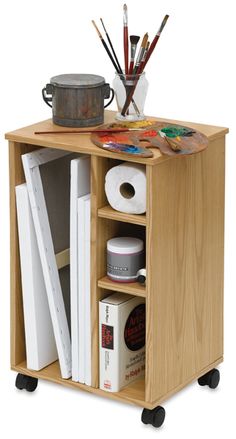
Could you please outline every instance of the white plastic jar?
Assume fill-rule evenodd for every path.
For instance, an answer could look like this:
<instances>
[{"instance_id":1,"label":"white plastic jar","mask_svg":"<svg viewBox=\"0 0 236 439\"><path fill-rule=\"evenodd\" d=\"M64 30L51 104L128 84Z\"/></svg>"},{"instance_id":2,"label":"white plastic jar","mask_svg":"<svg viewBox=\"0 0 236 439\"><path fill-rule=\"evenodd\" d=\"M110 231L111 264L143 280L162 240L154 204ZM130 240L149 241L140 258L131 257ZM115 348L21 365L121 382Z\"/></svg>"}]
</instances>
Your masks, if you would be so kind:
<instances>
[{"instance_id":1,"label":"white plastic jar","mask_svg":"<svg viewBox=\"0 0 236 439\"><path fill-rule=\"evenodd\" d=\"M144 255L144 244L142 240L138 238L130 237L117 237L111 239L107 241L107 276L112 280L118 282L135 282L137 279L137 273L139 269L145 266Z\"/></svg>"}]
</instances>

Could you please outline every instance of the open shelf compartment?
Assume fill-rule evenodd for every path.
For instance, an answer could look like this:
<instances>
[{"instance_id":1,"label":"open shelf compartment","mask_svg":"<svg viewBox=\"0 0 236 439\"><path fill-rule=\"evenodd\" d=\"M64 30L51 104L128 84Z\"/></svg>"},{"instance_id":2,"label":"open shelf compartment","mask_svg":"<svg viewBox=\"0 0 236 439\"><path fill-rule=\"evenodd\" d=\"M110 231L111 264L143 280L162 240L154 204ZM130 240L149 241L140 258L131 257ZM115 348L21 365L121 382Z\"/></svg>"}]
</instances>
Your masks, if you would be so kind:
<instances>
[{"instance_id":1,"label":"open shelf compartment","mask_svg":"<svg viewBox=\"0 0 236 439\"><path fill-rule=\"evenodd\" d=\"M74 388L78 390L82 390L108 398L119 401L123 402L132 403L144 407L151 408L151 405L145 402L145 383L144 379L140 379L135 381L128 386L122 389L121 391L113 393L104 391L98 388L91 387L80 383L75 382L70 379L66 380L61 378L59 363L58 361L51 364L45 368L39 371L34 371L27 369L26 362L24 361L16 366L12 366L12 370L13 370L19 373L35 377L35 378L42 379L64 385L68 387Z\"/></svg>"}]
</instances>

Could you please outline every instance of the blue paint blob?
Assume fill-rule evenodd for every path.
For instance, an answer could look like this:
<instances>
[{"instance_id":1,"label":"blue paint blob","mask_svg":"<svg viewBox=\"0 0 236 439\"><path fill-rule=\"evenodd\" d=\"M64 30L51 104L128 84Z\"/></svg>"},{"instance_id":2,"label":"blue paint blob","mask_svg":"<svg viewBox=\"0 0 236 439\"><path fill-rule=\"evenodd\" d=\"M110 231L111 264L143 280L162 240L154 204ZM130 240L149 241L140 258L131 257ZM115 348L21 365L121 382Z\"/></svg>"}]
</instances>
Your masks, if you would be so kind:
<instances>
[{"instance_id":1,"label":"blue paint blob","mask_svg":"<svg viewBox=\"0 0 236 439\"><path fill-rule=\"evenodd\" d=\"M125 152L131 154L140 154L146 151L146 149L134 145L115 143L117 142L108 142L103 145L104 148L110 149L114 151L121 152Z\"/></svg>"}]
</instances>

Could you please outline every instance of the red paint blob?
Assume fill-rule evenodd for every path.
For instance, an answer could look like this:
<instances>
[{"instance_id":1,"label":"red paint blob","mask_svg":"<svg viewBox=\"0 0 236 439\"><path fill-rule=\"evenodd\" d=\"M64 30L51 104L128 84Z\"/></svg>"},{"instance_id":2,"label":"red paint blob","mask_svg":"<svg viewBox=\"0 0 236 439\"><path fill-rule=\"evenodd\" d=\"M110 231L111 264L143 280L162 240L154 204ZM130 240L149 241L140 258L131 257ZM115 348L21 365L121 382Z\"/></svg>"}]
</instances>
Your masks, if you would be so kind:
<instances>
[{"instance_id":1,"label":"red paint blob","mask_svg":"<svg viewBox=\"0 0 236 439\"><path fill-rule=\"evenodd\" d=\"M127 142L129 141L129 137L126 135L99 135L99 139L102 143L106 143L110 141L112 142L119 143L123 142Z\"/></svg>"},{"instance_id":2,"label":"red paint blob","mask_svg":"<svg viewBox=\"0 0 236 439\"><path fill-rule=\"evenodd\" d=\"M144 134L143 132L141 136L144 137L156 137L157 135L157 131L153 130L148 130L150 131L145 131Z\"/></svg>"},{"instance_id":3,"label":"red paint blob","mask_svg":"<svg viewBox=\"0 0 236 439\"><path fill-rule=\"evenodd\" d=\"M99 135L99 137L98 135L99 139L102 143L106 143L110 141L114 142L114 137L111 135Z\"/></svg>"}]
</instances>

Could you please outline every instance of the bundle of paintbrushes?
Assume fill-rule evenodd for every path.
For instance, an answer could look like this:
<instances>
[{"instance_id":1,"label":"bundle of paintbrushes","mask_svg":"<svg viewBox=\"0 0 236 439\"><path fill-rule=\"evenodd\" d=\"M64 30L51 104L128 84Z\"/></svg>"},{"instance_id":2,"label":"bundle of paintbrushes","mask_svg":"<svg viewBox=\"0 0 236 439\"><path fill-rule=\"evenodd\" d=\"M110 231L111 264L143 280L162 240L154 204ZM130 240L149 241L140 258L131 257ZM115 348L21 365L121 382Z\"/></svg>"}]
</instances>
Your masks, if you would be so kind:
<instances>
[{"instance_id":1,"label":"bundle of paintbrushes","mask_svg":"<svg viewBox=\"0 0 236 439\"><path fill-rule=\"evenodd\" d=\"M128 11L126 3L123 7L123 37L124 59L124 69L122 69L113 45L102 18L100 19L108 42L107 44L93 19L92 22L111 61L125 88L126 93L123 107L121 110L121 116L124 117L129 114L129 108L131 103L138 117L140 114L140 110L135 100L135 92L141 76L144 72L144 70L154 50L164 28L169 16L165 15L160 27L151 43L148 38L148 33L145 33L144 37L140 40L140 37L136 35L129 35L128 28ZM141 42L139 49L137 51L139 41ZM128 55L130 50L130 56Z\"/></svg>"}]
</instances>

